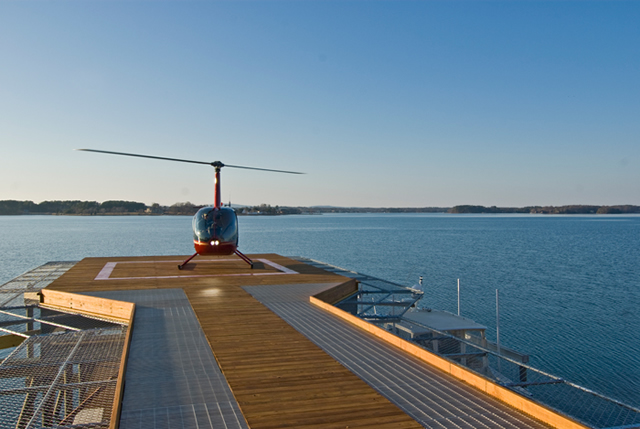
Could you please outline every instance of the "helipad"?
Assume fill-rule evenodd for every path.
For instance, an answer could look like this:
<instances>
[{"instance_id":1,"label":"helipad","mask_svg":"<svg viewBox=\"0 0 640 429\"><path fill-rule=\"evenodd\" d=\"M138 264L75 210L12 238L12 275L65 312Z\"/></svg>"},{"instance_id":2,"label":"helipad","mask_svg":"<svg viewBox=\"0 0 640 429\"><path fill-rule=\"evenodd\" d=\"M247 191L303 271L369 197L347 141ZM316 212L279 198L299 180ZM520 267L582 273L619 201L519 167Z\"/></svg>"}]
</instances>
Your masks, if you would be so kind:
<instances>
[{"instance_id":1,"label":"helipad","mask_svg":"<svg viewBox=\"0 0 640 429\"><path fill-rule=\"evenodd\" d=\"M52 406L45 419L32 417L28 427L58 427L72 410L75 417L85 409L94 411L81 413L83 427L158 428L180 427L191 428L278 428L285 427L308 428L479 428L544 428L552 425L517 409L424 362L417 357L309 301L315 295L330 304L355 285L355 280L276 254L250 255L256 263L253 270L238 258L197 257L183 272L176 267L183 257L89 258L82 260L48 286L40 296L44 307L48 293L52 296L58 291L73 294L55 304L66 311L99 313L84 307L93 298L103 308L115 308L113 303L135 303L135 316L128 326L128 352L123 359L112 413L101 411L78 383L63 384L59 391L72 392L76 399L63 408ZM17 421L0 427L27 427L25 419ZM61 370L74 363L70 357ZM585 427L566 419L576 428ZM20 416L21 411L3 414Z\"/></svg>"}]
</instances>

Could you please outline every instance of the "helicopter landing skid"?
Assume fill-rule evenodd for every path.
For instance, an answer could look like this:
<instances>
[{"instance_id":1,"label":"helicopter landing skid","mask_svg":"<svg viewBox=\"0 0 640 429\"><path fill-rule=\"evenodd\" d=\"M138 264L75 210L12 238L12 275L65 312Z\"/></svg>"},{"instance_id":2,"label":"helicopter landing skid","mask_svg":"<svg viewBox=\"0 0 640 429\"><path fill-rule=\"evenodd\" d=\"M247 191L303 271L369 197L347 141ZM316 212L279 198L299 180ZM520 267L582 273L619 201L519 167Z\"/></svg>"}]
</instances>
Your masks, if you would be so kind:
<instances>
[{"instance_id":1,"label":"helicopter landing skid","mask_svg":"<svg viewBox=\"0 0 640 429\"><path fill-rule=\"evenodd\" d=\"M248 264L250 265L251 269L253 269L253 264L252 260L238 250L236 248L235 253L237 255L244 261Z\"/></svg>"},{"instance_id":2,"label":"helicopter landing skid","mask_svg":"<svg viewBox=\"0 0 640 429\"><path fill-rule=\"evenodd\" d=\"M178 269L181 270L185 267L184 266L196 256L198 255L198 253L194 253L194 254L184 261L182 264L178 265Z\"/></svg>"},{"instance_id":3,"label":"helicopter landing skid","mask_svg":"<svg viewBox=\"0 0 640 429\"><path fill-rule=\"evenodd\" d=\"M251 269L253 269L254 265L253 266L253 261L245 255L236 249L235 252L243 261L250 265ZM187 263L191 261L194 257L198 255L198 253L195 253L187 259L181 264L178 265L178 269L181 270L187 265Z\"/></svg>"}]
</instances>

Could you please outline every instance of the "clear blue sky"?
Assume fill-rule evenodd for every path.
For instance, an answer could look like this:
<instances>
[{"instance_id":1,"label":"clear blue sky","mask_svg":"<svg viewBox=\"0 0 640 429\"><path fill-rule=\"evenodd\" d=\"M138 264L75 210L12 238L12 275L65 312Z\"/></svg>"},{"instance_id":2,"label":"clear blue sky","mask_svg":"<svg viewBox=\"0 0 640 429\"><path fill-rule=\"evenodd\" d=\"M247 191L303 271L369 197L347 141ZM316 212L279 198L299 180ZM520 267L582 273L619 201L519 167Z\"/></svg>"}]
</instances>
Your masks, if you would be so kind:
<instances>
[{"instance_id":1,"label":"clear blue sky","mask_svg":"<svg viewBox=\"0 0 640 429\"><path fill-rule=\"evenodd\" d=\"M25 1L0 0L0 198L39 201L57 199L97 200L120 199L170 204L181 201L211 203L213 169L203 166L75 152L73 148L93 148L307 172L302 176L223 169L223 200L241 204L366 206L449 206L464 204L508 206L583 204L640 204L640 1Z\"/></svg>"}]
</instances>

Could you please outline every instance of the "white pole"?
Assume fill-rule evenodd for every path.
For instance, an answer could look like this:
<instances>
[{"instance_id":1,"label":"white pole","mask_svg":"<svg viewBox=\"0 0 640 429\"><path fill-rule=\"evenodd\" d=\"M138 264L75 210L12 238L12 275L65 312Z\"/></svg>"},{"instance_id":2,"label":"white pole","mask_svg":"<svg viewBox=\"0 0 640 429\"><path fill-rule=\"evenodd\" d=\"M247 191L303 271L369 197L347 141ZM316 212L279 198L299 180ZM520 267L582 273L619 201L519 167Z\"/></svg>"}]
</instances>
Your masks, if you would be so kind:
<instances>
[{"instance_id":1,"label":"white pole","mask_svg":"<svg viewBox=\"0 0 640 429\"><path fill-rule=\"evenodd\" d=\"M458 301L457 300L458 308L458 316L460 316L460 284L460 280L458 277L457 281L457 285Z\"/></svg>"}]
</instances>

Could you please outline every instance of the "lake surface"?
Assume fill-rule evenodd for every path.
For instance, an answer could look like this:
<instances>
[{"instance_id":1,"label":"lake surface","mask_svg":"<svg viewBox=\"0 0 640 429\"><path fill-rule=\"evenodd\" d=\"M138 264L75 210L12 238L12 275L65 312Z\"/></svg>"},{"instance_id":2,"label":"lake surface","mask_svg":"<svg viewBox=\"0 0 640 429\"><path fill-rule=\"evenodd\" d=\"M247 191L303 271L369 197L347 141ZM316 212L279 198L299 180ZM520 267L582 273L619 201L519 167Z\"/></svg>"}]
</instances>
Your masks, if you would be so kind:
<instances>
[{"instance_id":1,"label":"lake surface","mask_svg":"<svg viewBox=\"0 0 640 429\"><path fill-rule=\"evenodd\" d=\"M240 217L240 249L246 253L277 253L287 256L303 256L406 285L416 284L420 275L424 277L425 297L420 305L457 312L457 278L461 283L461 314L489 327L486 336L495 340L495 290L500 289L501 344L531 355L531 365L640 408L640 216L545 216L515 215L383 214L337 214L315 216ZM184 255L193 253L190 217L98 217L0 216L0 284L48 261L78 260L91 256Z\"/></svg>"}]
</instances>

